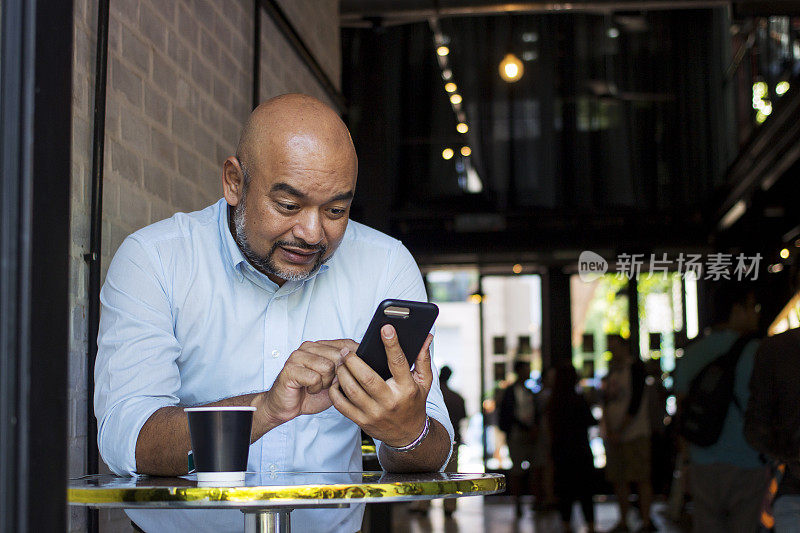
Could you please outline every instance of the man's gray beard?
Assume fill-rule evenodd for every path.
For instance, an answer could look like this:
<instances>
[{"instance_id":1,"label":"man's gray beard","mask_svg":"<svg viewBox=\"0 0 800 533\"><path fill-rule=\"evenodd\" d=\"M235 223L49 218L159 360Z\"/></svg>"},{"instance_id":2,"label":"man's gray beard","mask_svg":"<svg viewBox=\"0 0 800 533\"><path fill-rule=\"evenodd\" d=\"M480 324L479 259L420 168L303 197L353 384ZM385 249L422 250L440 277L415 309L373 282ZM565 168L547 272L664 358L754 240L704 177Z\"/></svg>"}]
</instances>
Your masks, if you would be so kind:
<instances>
[{"instance_id":1,"label":"man's gray beard","mask_svg":"<svg viewBox=\"0 0 800 533\"><path fill-rule=\"evenodd\" d=\"M235 239L242 253L253 266L264 274L270 274L287 281L303 281L308 279L326 262L334 255L324 257L328 247L321 248L315 262L310 270L306 273L289 271L280 269L273 260L273 255L282 241L276 241L266 255L262 256L253 250L248 241L245 228L245 201L247 193L245 189L239 202L234 209L234 218Z\"/></svg>"}]
</instances>

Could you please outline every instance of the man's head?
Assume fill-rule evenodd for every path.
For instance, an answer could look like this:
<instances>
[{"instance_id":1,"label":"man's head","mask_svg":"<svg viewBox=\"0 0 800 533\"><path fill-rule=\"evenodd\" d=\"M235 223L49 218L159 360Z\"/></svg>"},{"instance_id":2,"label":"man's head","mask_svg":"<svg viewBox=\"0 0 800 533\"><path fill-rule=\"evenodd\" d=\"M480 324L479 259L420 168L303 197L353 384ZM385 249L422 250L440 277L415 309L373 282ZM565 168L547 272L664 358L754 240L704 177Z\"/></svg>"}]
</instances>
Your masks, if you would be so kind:
<instances>
[{"instance_id":1,"label":"man's head","mask_svg":"<svg viewBox=\"0 0 800 533\"><path fill-rule=\"evenodd\" d=\"M513 369L518 381L522 381L523 382L530 378L531 368L530 362L526 360L519 359L514 362Z\"/></svg>"},{"instance_id":2,"label":"man's head","mask_svg":"<svg viewBox=\"0 0 800 533\"><path fill-rule=\"evenodd\" d=\"M331 257L341 242L346 229L357 176L357 158L348 130L336 113L320 101L306 95L286 94L266 101L254 110L242 132L235 157L228 157L223 166L223 191L227 203L234 208L233 227L235 240L250 263L280 285L287 280L303 280L314 274L322 264Z\"/></svg>"},{"instance_id":3,"label":"man's head","mask_svg":"<svg viewBox=\"0 0 800 533\"><path fill-rule=\"evenodd\" d=\"M630 341L618 334L609 334L607 337L607 347L610 352L612 358L610 364L613 367L626 364L631 360L631 354Z\"/></svg>"},{"instance_id":4,"label":"man's head","mask_svg":"<svg viewBox=\"0 0 800 533\"><path fill-rule=\"evenodd\" d=\"M452 374L452 371L450 367L445 365L440 369L439 378L440 382L446 384L450 378Z\"/></svg>"},{"instance_id":5,"label":"man's head","mask_svg":"<svg viewBox=\"0 0 800 533\"><path fill-rule=\"evenodd\" d=\"M710 299L713 325L731 328L742 334L749 334L758 330L760 306L757 300L755 286L745 281L719 281L711 283L710 290Z\"/></svg>"}]
</instances>

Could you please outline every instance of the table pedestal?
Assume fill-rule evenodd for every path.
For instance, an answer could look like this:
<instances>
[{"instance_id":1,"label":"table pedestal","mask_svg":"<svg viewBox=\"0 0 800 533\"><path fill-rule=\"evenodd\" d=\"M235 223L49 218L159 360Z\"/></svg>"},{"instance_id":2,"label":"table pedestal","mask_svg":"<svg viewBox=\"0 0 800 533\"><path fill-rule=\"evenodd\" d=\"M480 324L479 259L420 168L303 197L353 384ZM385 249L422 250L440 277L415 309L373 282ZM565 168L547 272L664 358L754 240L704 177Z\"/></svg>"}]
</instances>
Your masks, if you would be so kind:
<instances>
[{"instance_id":1,"label":"table pedestal","mask_svg":"<svg viewBox=\"0 0 800 533\"><path fill-rule=\"evenodd\" d=\"M279 509L267 509L243 510L245 523L244 529L245 533L291 533L290 516L292 509L288 508L281 508Z\"/></svg>"}]
</instances>

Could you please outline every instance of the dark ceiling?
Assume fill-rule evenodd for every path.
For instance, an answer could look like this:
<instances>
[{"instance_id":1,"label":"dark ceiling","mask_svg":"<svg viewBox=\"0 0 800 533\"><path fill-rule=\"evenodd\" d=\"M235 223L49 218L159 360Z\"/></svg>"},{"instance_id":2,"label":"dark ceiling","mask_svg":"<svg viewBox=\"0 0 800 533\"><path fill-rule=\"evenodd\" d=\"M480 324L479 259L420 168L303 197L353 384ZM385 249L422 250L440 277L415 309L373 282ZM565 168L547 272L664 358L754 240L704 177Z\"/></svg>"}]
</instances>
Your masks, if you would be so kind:
<instances>
[{"instance_id":1,"label":"dark ceiling","mask_svg":"<svg viewBox=\"0 0 800 533\"><path fill-rule=\"evenodd\" d=\"M740 84L750 91L750 66L737 57L737 42L738 12L718 6L724 2L574 2L572 13L545 12L550 3L342 0L343 91L348 101L348 120L360 158L360 180L354 217L402 239L423 263L515 261L523 257L542 264L563 261L585 248L626 251L711 249L716 246L747 248L765 242L754 225L765 223L764 208L777 203L773 196L795 191L784 181L798 166L784 165L773 193L755 185L739 190L729 182L744 150L760 132L753 128L748 100L745 118L739 117ZM720 231L719 223L730 203L746 194L751 209L735 225L749 224L747 231ZM437 36L449 46L448 66L464 102L451 106L436 51ZM523 78L512 85L499 80L497 63L509 52L525 58ZM796 210L789 206L767 212L776 240L795 225ZM467 134L456 133L457 110L470 126ZM481 191L469 190L470 168L480 177ZM447 161L441 157L444 148L452 148L456 155ZM463 145L472 149L468 158L458 154Z\"/></svg>"}]
</instances>

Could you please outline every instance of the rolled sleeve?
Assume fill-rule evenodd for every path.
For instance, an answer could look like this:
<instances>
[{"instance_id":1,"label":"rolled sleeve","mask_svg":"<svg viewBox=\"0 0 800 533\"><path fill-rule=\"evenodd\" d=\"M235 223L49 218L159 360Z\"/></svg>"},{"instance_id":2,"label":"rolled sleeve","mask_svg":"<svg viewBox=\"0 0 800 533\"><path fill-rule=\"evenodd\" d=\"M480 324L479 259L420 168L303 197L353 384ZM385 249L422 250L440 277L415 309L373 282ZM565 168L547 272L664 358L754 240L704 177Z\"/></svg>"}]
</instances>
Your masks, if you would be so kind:
<instances>
[{"instance_id":1,"label":"rolled sleeve","mask_svg":"<svg viewBox=\"0 0 800 533\"><path fill-rule=\"evenodd\" d=\"M390 263L389 284L383 298L402 299L416 301L428 301L427 295L420 271L412 255L402 244L398 243ZM434 356L435 328L433 328L434 340L430 347L433 378L432 384L426 400L426 411L429 416L441 424L446 430L449 436L450 448L447 459L439 470L443 471L451 456L454 437L454 430L441 392L436 364ZM376 446L380 447L382 443L376 439Z\"/></svg>"},{"instance_id":2,"label":"rolled sleeve","mask_svg":"<svg viewBox=\"0 0 800 533\"><path fill-rule=\"evenodd\" d=\"M151 415L161 407L177 405L181 381L176 361L182 350L175 336L170 302L157 261L134 237L128 237L118 250L111 264L101 292L101 313L98 337L98 354L95 366L95 391L94 396L95 414L98 420L98 444L101 456L114 473L121 475L132 475L136 473L135 449L140 430Z\"/></svg>"}]
</instances>

